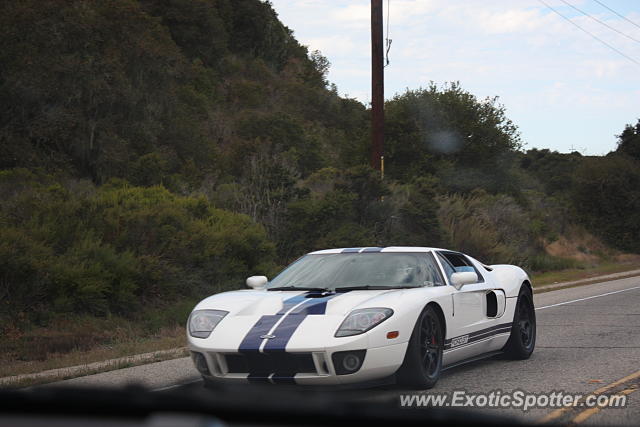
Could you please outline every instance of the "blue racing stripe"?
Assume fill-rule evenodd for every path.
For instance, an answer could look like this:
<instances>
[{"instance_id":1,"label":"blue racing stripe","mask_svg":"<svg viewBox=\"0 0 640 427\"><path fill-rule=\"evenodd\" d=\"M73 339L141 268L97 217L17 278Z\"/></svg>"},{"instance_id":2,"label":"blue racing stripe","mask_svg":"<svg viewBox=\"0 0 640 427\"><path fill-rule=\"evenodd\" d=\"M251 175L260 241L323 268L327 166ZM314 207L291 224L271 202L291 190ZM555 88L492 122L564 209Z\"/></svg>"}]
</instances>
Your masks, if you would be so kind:
<instances>
[{"instance_id":1,"label":"blue racing stripe","mask_svg":"<svg viewBox=\"0 0 640 427\"><path fill-rule=\"evenodd\" d=\"M249 331L239 346L239 352L258 352L263 340L264 339L259 337L266 335L284 314L296 305L305 300L306 293L297 295L284 301L282 309L274 315L263 315Z\"/></svg>"},{"instance_id":2,"label":"blue racing stripe","mask_svg":"<svg viewBox=\"0 0 640 427\"><path fill-rule=\"evenodd\" d=\"M305 318L309 315L325 315L327 302L338 294L330 294L321 297L311 298L307 298L306 303L301 305L289 314L277 327L273 333L275 338L268 340L263 351L285 351L286 346L294 333Z\"/></svg>"},{"instance_id":3,"label":"blue racing stripe","mask_svg":"<svg viewBox=\"0 0 640 427\"><path fill-rule=\"evenodd\" d=\"M295 306L302 302L306 300L306 297L307 293L303 293L303 294L298 295L283 301L283 306L281 310L277 313L275 314L279 315L283 315L290 310Z\"/></svg>"},{"instance_id":4,"label":"blue racing stripe","mask_svg":"<svg viewBox=\"0 0 640 427\"><path fill-rule=\"evenodd\" d=\"M296 314L290 314L280 323L274 332L275 338L268 340L264 348L264 351L284 351L287 344L295 331L301 323L306 317L306 315Z\"/></svg>"},{"instance_id":5,"label":"blue racing stripe","mask_svg":"<svg viewBox=\"0 0 640 427\"><path fill-rule=\"evenodd\" d=\"M326 311L327 302L331 299L345 293L323 295L316 292L309 292L284 300L282 309L274 315L263 315L246 335L239 347L239 352L246 355L251 371L246 379L251 382L295 383L294 378L297 372L296 366L282 366L282 364L271 365L265 357L270 356L264 353L279 354L286 351L286 346L295 332L306 317L310 315L323 315ZM267 339L262 354L260 351L260 347L264 340L261 336L268 334L275 324L281 321L273 332L274 338ZM292 310L296 305L300 306Z\"/></svg>"},{"instance_id":6,"label":"blue racing stripe","mask_svg":"<svg viewBox=\"0 0 640 427\"><path fill-rule=\"evenodd\" d=\"M261 344L263 340L260 336L266 335L282 316L277 314L275 315L263 315L250 330L244 338L239 347L239 352L258 352Z\"/></svg>"}]
</instances>

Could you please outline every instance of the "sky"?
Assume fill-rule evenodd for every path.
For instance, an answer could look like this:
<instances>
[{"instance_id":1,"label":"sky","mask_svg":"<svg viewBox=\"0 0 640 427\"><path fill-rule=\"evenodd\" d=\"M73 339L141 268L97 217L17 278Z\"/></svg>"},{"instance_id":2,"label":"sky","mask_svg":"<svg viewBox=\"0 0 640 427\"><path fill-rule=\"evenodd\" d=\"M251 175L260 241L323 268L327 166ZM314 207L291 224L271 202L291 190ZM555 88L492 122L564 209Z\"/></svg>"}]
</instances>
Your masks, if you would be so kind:
<instances>
[{"instance_id":1,"label":"sky","mask_svg":"<svg viewBox=\"0 0 640 427\"><path fill-rule=\"evenodd\" d=\"M464 89L481 98L497 96L506 109L507 115L519 128L525 149L546 148L562 152L579 151L587 155L603 155L616 148L616 135L620 134L626 124L635 124L640 117L640 0L599 0L632 22L623 19L593 0L564 0L590 15L586 16L560 0L384 0L385 25L389 17L390 63L385 69L385 99L410 89L426 88L431 80L439 85L458 80ZM294 36L311 51L318 50L332 62L328 79L337 85L340 94L370 103L370 0L270 0L282 22L294 31ZM628 57L623 56L574 26L572 21ZM543 1L571 20L567 21L544 5ZM608 28L588 17L596 18L614 29Z\"/></svg>"}]
</instances>

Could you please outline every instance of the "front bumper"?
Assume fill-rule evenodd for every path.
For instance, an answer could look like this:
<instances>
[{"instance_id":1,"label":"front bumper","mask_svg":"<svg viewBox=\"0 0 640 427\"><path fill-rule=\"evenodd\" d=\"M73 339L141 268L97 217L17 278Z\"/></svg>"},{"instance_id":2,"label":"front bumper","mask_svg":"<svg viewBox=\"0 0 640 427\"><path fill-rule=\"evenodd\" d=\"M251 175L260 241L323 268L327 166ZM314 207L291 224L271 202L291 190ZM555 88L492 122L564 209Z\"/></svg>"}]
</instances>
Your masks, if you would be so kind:
<instances>
[{"instance_id":1,"label":"front bumper","mask_svg":"<svg viewBox=\"0 0 640 427\"><path fill-rule=\"evenodd\" d=\"M394 374L403 362L408 342L400 343L374 348L358 348L354 345L331 348L306 349L268 352L241 353L219 349L204 348L196 345L191 341L189 346L195 363L201 374L211 381L250 382L287 383L306 385L334 385L364 382L381 379ZM366 350L360 367L355 373L338 375L334 363L333 354L338 352Z\"/></svg>"}]
</instances>

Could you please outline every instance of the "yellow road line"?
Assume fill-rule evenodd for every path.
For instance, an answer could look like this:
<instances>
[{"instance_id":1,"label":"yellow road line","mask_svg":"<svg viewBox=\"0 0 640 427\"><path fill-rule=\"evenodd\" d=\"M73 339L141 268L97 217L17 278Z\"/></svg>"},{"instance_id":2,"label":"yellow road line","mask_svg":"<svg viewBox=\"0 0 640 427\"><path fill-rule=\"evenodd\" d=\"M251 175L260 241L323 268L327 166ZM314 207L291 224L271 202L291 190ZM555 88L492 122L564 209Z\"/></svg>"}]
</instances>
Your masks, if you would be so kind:
<instances>
[{"instance_id":1,"label":"yellow road line","mask_svg":"<svg viewBox=\"0 0 640 427\"><path fill-rule=\"evenodd\" d=\"M597 395L601 394L627 382L631 381L635 379L640 378L640 371L636 371L638 372L633 373L600 388L589 394L592 395ZM551 421L560 417L572 409L574 407L564 407L555 410L543 417L536 421L542 424L547 423ZM637 389L631 389L635 391ZM594 409L593 407L588 409Z\"/></svg>"},{"instance_id":2,"label":"yellow road line","mask_svg":"<svg viewBox=\"0 0 640 427\"><path fill-rule=\"evenodd\" d=\"M569 409L568 407L564 407L555 410L543 417L538 420L537 419L537 423L542 424L548 423L549 422L560 417L570 410Z\"/></svg>"},{"instance_id":3,"label":"yellow road line","mask_svg":"<svg viewBox=\"0 0 640 427\"><path fill-rule=\"evenodd\" d=\"M572 422L577 424L582 422L600 411L600 408L596 407L592 407L592 408L587 409L580 413L575 417L573 418Z\"/></svg>"},{"instance_id":4,"label":"yellow road line","mask_svg":"<svg viewBox=\"0 0 640 427\"><path fill-rule=\"evenodd\" d=\"M619 385L626 383L635 379L640 378L640 371L636 372L605 386L602 387L591 393L592 394L601 394Z\"/></svg>"},{"instance_id":5,"label":"yellow road line","mask_svg":"<svg viewBox=\"0 0 640 427\"><path fill-rule=\"evenodd\" d=\"M608 407L605 405L603 406L597 406L587 409L583 411L573 418L572 423L578 424L586 420L593 415L601 411L602 409ZM638 389L636 388L629 388L631 389L626 389L613 396L622 395L627 395L632 393Z\"/></svg>"}]
</instances>

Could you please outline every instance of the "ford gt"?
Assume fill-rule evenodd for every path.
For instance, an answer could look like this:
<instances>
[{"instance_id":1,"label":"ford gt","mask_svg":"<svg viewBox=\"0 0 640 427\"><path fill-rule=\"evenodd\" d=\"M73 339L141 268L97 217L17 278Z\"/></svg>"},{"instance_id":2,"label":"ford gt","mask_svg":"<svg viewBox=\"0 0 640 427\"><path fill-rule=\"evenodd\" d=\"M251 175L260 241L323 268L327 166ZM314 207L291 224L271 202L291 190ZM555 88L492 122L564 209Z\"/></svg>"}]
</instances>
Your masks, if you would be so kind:
<instances>
[{"instance_id":1,"label":"ford gt","mask_svg":"<svg viewBox=\"0 0 640 427\"><path fill-rule=\"evenodd\" d=\"M219 293L204 299L192 311L187 324L188 344L194 364L207 384L224 381L335 385L395 378L403 386L422 389L434 387L443 369L468 361L502 352L514 359L527 359L533 353L536 337L536 324L531 282L525 271L514 265L486 265L461 252L427 247L365 247L321 250L304 255L269 281L264 275L247 278L248 289Z\"/></svg>"}]
</instances>

